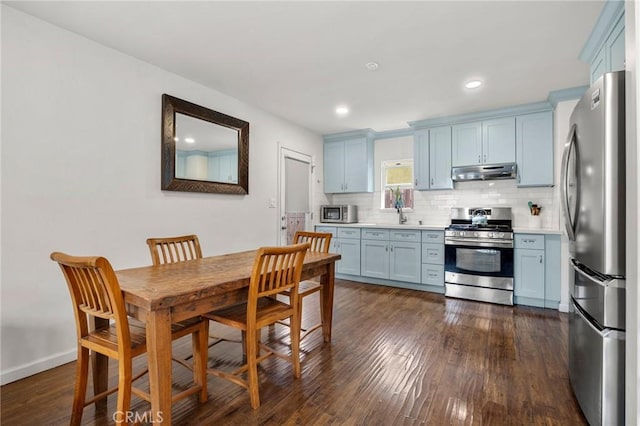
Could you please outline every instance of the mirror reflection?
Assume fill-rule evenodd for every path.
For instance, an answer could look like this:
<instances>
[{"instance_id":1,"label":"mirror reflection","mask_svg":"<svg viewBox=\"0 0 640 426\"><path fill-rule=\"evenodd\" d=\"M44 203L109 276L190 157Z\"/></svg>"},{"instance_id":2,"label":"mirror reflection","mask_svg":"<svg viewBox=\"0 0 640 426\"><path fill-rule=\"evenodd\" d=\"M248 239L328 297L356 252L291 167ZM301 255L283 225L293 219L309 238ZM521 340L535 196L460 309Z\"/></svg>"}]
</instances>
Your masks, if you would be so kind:
<instances>
[{"instance_id":1,"label":"mirror reflection","mask_svg":"<svg viewBox=\"0 0 640 426\"><path fill-rule=\"evenodd\" d=\"M238 131L201 120L176 112L175 127L176 161L175 178L238 184Z\"/></svg>"}]
</instances>

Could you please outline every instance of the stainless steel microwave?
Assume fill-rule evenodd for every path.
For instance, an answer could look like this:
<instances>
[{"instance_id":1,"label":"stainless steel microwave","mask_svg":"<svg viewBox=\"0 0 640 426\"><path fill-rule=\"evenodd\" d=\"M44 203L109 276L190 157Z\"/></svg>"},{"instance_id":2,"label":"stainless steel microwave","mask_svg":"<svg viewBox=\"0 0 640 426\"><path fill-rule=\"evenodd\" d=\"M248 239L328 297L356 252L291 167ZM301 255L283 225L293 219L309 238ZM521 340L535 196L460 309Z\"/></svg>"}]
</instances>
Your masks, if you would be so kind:
<instances>
[{"instance_id":1,"label":"stainless steel microwave","mask_svg":"<svg viewBox=\"0 0 640 426\"><path fill-rule=\"evenodd\" d=\"M357 223L357 205L323 205L320 209L320 222L327 223Z\"/></svg>"}]
</instances>

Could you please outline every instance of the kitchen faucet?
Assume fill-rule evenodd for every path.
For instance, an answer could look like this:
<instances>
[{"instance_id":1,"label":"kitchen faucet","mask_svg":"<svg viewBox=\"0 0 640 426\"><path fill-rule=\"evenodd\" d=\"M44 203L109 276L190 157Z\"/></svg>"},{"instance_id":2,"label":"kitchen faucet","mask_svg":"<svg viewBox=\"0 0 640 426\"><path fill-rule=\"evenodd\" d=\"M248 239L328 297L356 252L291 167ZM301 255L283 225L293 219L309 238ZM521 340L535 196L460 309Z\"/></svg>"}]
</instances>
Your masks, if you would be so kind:
<instances>
[{"instance_id":1,"label":"kitchen faucet","mask_svg":"<svg viewBox=\"0 0 640 426\"><path fill-rule=\"evenodd\" d=\"M397 211L399 215L399 224L404 224L407 222L407 218L406 215L404 215L402 211L402 207L398 207L397 210Z\"/></svg>"}]
</instances>

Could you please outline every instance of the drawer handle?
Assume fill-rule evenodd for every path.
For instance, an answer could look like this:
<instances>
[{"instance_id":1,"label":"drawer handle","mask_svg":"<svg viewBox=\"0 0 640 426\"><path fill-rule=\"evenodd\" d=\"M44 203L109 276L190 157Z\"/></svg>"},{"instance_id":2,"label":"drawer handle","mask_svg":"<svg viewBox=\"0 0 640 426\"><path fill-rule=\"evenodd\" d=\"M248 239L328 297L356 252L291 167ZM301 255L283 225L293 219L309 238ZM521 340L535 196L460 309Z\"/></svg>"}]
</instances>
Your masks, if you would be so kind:
<instances>
[{"instance_id":1,"label":"drawer handle","mask_svg":"<svg viewBox=\"0 0 640 426\"><path fill-rule=\"evenodd\" d=\"M438 235L429 234L428 237L428 238L433 239L435 239L439 237Z\"/></svg>"},{"instance_id":2,"label":"drawer handle","mask_svg":"<svg viewBox=\"0 0 640 426\"><path fill-rule=\"evenodd\" d=\"M533 239L523 239L523 243L536 243L537 240Z\"/></svg>"},{"instance_id":3,"label":"drawer handle","mask_svg":"<svg viewBox=\"0 0 640 426\"><path fill-rule=\"evenodd\" d=\"M428 276L434 278L438 276L438 274L436 273L428 273Z\"/></svg>"}]
</instances>

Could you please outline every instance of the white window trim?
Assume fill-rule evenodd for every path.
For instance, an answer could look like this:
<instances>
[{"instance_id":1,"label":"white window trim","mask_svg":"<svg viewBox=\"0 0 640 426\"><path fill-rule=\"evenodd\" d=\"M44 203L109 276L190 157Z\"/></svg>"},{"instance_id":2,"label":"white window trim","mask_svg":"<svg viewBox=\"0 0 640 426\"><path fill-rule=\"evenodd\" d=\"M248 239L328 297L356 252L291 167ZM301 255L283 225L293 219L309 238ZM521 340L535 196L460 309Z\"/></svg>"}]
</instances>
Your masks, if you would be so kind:
<instances>
[{"instance_id":1,"label":"white window trim","mask_svg":"<svg viewBox=\"0 0 640 426\"><path fill-rule=\"evenodd\" d=\"M414 159L402 159L400 160L384 160L381 162L380 173L381 185L379 205L381 206L384 205L384 194L387 187L385 183L386 179L386 171L387 167L395 165L398 163L410 163L413 171ZM378 211L385 213L390 213L397 214L396 208L390 208L380 207ZM413 189L415 194L414 178L412 177L411 185L397 185L403 188L408 188ZM411 207L412 208L403 208L402 211L405 212L413 212L415 208ZM414 194L414 205L415 203L415 196Z\"/></svg>"}]
</instances>

